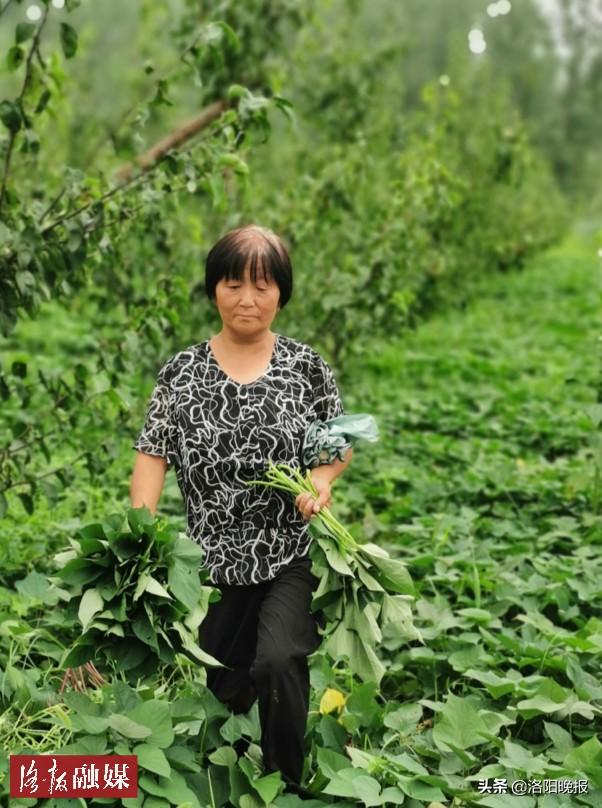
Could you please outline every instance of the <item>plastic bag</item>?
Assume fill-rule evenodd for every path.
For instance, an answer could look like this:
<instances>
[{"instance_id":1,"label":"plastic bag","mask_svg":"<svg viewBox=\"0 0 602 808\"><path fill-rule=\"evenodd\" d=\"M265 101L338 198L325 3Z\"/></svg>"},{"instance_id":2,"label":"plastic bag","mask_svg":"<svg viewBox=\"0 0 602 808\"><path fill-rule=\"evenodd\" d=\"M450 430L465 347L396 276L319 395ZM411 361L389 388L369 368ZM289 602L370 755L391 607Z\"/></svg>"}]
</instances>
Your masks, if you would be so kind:
<instances>
[{"instance_id":1,"label":"plastic bag","mask_svg":"<svg viewBox=\"0 0 602 808\"><path fill-rule=\"evenodd\" d=\"M374 417L366 413L360 413L340 416L326 421L316 421L311 424L306 433L302 451L302 458L305 468L313 468L319 465L333 462L336 458L343 460L349 448L353 447L358 440L377 441L379 437L378 427Z\"/></svg>"}]
</instances>

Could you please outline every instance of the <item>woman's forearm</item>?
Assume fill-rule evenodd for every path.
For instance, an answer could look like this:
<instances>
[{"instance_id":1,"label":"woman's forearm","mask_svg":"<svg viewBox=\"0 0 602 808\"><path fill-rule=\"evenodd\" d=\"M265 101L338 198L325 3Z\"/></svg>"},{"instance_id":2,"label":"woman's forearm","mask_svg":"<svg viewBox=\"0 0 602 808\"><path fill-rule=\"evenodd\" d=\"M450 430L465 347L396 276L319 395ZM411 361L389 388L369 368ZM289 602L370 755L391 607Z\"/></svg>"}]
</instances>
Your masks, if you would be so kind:
<instances>
[{"instance_id":1,"label":"woman's forearm","mask_svg":"<svg viewBox=\"0 0 602 808\"><path fill-rule=\"evenodd\" d=\"M330 464L323 464L311 469L310 473L313 480L319 479L331 484L346 468L349 464L352 458L353 453L353 449L350 448L342 461L337 458Z\"/></svg>"},{"instance_id":2,"label":"woman's forearm","mask_svg":"<svg viewBox=\"0 0 602 808\"><path fill-rule=\"evenodd\" d=\"M153 456L138 452L130 484L130 494L131 506L135 508L146 506L154 517L160 497L163 488L167 465L165 458Z\"/></svg>"}]
</instances>

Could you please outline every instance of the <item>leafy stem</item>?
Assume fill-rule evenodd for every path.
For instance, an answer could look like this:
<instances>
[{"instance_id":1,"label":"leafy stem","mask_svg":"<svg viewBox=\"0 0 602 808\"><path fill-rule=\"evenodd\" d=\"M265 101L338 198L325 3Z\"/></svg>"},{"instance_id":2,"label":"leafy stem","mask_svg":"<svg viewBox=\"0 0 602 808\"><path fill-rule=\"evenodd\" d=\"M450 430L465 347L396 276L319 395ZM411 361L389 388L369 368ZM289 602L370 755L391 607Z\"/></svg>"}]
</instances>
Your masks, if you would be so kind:
<instances>
[{"instance_id":1,"label":"leafy stem","mask_svg":"<svg viewBox=\"0 0 602 808\"><path fill-rule=\"evenodd\" d=\"M24 78L20 93L16 100L20 116L24 98L31 80L32 72L32 64L34 55L38 49L40 37L48 17L49 9L49 5L46 5L40 22L36 30L27 54ZM6 150L0 187L0 213L1 213L5 197L13 151L18 129L11 127ZM0 14L4 12L10 3L10 0L8 4L4 6Z\"/></svg>"},{"instance_id":2,"label":"leafy stem","mask_svg":"<svg viewBox=\"0 0 602 808\"><path fill-rule=\"evenodd\" d=\"M276 465L270 462L268 468L265 480L249 480L248 485L256 484L276 488L296 496L301 493L309 493L317 497L317 492L308 469L304 477L298 469L284 464ZM323 507L315 516L336 541L340 551L344 556L345 551L356 551L361 548L349 532L336 518L328 508Z\"/></svg>"}]
</instances>

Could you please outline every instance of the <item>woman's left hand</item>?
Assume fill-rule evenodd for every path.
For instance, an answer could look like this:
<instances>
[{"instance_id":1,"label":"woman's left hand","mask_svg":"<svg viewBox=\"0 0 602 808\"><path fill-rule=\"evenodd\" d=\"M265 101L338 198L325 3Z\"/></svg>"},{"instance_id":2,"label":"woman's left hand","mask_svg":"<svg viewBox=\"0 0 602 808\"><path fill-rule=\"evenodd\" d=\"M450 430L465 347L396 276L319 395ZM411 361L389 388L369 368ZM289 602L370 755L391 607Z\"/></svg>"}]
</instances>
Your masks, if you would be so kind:
<instances>
[{"instance_id":1,"label":"woman's left hand","mask_svg":"<svg viewBox=\"0 0 602 808\"><path fill-rule=\"evenodd\" d=\"M317 475L312 475L312 481L318 493L317 499L308 493L299 494L295 500L295 504L306 520L310 520L323 507L330 507L331 501L331 486L330 481L321 478Z\"/></svg>"}]
</instances>

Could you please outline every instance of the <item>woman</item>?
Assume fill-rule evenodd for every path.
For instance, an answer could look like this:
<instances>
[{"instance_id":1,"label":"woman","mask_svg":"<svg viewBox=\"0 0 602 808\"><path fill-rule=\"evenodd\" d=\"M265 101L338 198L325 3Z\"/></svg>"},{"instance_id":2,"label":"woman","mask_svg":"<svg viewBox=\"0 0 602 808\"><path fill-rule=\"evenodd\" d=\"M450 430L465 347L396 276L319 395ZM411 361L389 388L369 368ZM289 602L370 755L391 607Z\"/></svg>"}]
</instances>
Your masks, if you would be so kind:
<instances>
[{"instance_id":1,"label":"woman","mask_svg":"<svg viewBox=\"0 0 602 808\"><path fill-rule=\"evenodd\" d=\"M285 780L293 785L301 783L304 758L304 740L309 702L308 656L318 648L321 639L309 604L319 580L311 573L309 520L331 501L331 483L351 461L352 449L341 459L310 470L318 495L300 494L294 502L290 495L268 487L247 485L248 481L262 478L269 461L301 467L301 449L308 424L344 414L335 379L327 363L308 345L270 330L278 311L289 301L292 291L292 267L284 245L272 231L251 224L226 233L207 255L205 289L221 316L222 327L219 334L174 354L160 369L143 428L133 446L138 451L130 489L132 507L147 506L154 515L167 468L174 466L186 507L187 535L201 546L211 582L223 593L220 601L211 604L200 629L200 646L229 667L207 669L207 687L235 712L247 712L258 697L265 772L280 770Z\"/></svg>"}]
</instances>

